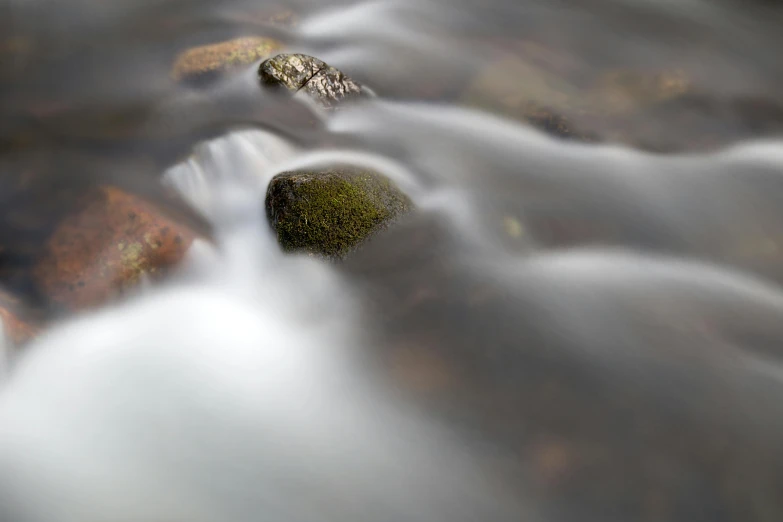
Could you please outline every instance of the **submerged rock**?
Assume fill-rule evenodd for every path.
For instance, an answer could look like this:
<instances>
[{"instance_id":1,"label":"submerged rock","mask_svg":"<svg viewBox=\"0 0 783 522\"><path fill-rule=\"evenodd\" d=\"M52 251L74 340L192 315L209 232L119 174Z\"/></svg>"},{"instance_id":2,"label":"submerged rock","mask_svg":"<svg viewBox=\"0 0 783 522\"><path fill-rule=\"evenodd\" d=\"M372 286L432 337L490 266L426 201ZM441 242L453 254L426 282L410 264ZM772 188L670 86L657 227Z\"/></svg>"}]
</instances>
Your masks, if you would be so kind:
<instances>
[{"instance_id":1,"label":"submerged rock","mask_svg":"<svg viewBox=\"0 0 783 522\"><path fill-rule=\"evenodd\" d=\"M635 111L650 105L679 97L693 90L692 82L686 73L679 69L663 70L643 70L616 69L602 72L593 82L587 94L589 103L604 112L615 114L623 114Z\"/></svg>"},{"instance_id":2,"label":"submerged rock","mask_svg":"<svg viewBox=\"0 0 783 522\"><path fill-rule=\"evenodd\" d=\"M281 245L286 251L303 251L332 258L342 258L368 237L384 228L411 209L412 203L388 178L377 173L351 168L338 168L320 172L288 172L277 175L271 182L266 197L266 211Z\"/></svg>"},{"instance_id":3,"label":"submerged rock","mask_svg":"<svg viewBox=\"0 0 783 522\"><path fill-rule=\"evenodd\" d=\"M46 251L33 270L34 281L57 309L75 311L102 305L112 298L137 285L144 275L154 277L180 262L194 237L194 232L166 216L153 205L136 196L112 187L103 187L90 194L82 208L65 218L54 231L47 244Z\"/></svg>"},{"instance_id":4,"label":"submerged rock","mask_svg":"<svg viewBox=\"0 0 783 522\"><path fill-rule=\"evenodd\" d=\"M534 53L525 47L516 55L503 53L498 57L480 65L477 73L462 95L461 102L468 106L523 121L532 126L551 135L568 139L581 139L587 141L599 141L590 133L582 132L582 126L574 122L585 110L581 93L560 71L549 68L527 55ZM547 57L547 61L556 61L551 57Z\"/></svg>"},{"instance_id":5,"label":"submerged rock","mask_svg":"<svg viewBox=\"0 0 783 522\"><path fill-rule=\"evenodd\" d=\"M223 73L251 64L257 61L268 57L282 48L282 44L275 40L263 37L244 37L223 42L191 48L178 56L172 70L172 77L176 80L197 83L211 80Z\"/></svg>"},{"instance_id":6,"label":"submerged rock","mask_svg":"<svg viewBox=\"0 0 783 522\"><path fill-rule=\"evenodd\" d=\"M534 102L525 105L522 112L524 120L531 126L551 135L564 139L570 139L587 142L596 142L601 141L600 137L594 133L585 131L580 128L576 128L568 118L549 108L540 106Z\"/></svg>"},{"instance_id":7,"label":"submerged rock","mask_svg":"<svg viewBox=\"0 0 783 522\"><path fill-rule=\"evenodd\" d=\"M358 98L369 94L362 86L335 68L316 58L302 54L280 54L263 62L259 68L259 79L262 85L267 88L284 87L295 93L302 91L324 108L331 109L346 99Z\"/></svg>"},{"instance_id":8,"label":"submerged rock","mask_svg":"<svg viewBox=\"0 0 783 522\"><path fill-rule=\"evenodd\" d=\"M0 289L0 357L2 354L2 346L4 342L9 342L15 346L23 344L34 337L38 333L39 327L38 322L38 318L27 308L23 302L14 295L6 290ZM2 366L3 361L0 360L0 369Z\"/></svg>"},{"instance_id":9,"label":"submerged rock","mask_svg":"<svg viewBox=\"0 0 783 522\"><path fill-rule=\"evenodd\" d=\"M636 135L629 132L632 123L640 119L640 113L649 107L681 96L694 88L692 79L674 63L662 69L648 68L620 68L596 70L587 67L573 53L531 41L510 42L477 66L476 73L461 97L462 104L517 119L557 137L593 142L599 141L620 142L635 146L639 145Z\"/></svg>"},{"instance_id":10,"label":"submerged rock","mask_svg":"<svg viewBox=\"0 0 783 522\"><path fill-rule=\"evenodd\" d=\"M617 143L656 153L717 150L729 144L752 138L783 135L783 104L780 99L745 95L728 96L717 92L694 72L675 61L661 67L641 67L587 68L565 52L525 43L498 51L496 56L478 64L476 73L460 99L462 104L518 120L556 137L587 142Z\"/></svg>"}]
</instances>

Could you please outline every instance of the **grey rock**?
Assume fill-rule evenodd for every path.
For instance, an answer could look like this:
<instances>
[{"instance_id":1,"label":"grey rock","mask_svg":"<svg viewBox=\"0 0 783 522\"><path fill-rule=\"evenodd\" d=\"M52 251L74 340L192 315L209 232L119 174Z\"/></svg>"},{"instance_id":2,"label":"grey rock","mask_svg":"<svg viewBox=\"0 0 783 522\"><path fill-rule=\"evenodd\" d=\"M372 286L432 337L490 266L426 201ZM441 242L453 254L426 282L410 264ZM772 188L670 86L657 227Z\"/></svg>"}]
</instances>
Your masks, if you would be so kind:
<instances>
[{"instance_id":1,"label":"grey rock","mask_svg":"<svg viewBox=\"0 0 783 522\"><path fill-rule=\"evenodd\" d=\"M316 58L301 54L279 54L262 62L259 68L259 77L263 85L272 86L284 86L291 90L297 91L303 87L315 74L326 66L324 62Z\"/></svg>"},{"instance_id":2,"label":"grey rock","mask_svg":"<svg viewBox=\"0 0 783 522\"><path fill-rule=\"evenodd\" d=\"M369 92L359 84L335 68L316 58L302 54L280 54L261 63L259 70L259 79L262 85L267 88L284 87L293 92L302 92L315 101L323 108L332 109L347 99L353 99L368 96Z\"/></svg>"}]
</instances>

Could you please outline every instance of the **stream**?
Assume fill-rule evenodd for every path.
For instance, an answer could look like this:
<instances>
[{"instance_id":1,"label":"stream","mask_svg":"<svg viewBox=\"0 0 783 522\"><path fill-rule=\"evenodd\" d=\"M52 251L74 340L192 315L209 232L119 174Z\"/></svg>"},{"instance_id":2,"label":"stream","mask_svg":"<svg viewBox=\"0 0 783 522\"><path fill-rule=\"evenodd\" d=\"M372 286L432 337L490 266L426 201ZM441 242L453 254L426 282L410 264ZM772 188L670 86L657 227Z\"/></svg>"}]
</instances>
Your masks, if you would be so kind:
<instances>
[{"instance_id":1,"label":"stream","mask_svg":"<svg viewBox=\"0 0 783 522\"><path fill-rule=\"evenodd\" d=\"M109 183L148 200L212 238L195 240L173 277L87 312L63 316L21 351L5 343L0 386L0 520L12 522L632 522L777 522L783 519L783 285L783 61L783 7L772 1L690 0L292 0L278 3L255 0L0 0L0 283L38 306L47 300L26 272L52 231L91 188ZM339 263L281 251L263 208L271 177L286 170L323 168L338 162L383 172L411 198L416 210ZM256 65L196 87L171 81L170 67L178 53L195 46L251 34L275 38L291 51L316 56L372 90L376 96L329 113L267 92L258 83ZM568 133L535 123L523 101L532 99L567 122ZM186 204L170 204L166 191L172 188ZM293 13L284 24L270 17L278 12Z\"/></svg>"}]
</instances>

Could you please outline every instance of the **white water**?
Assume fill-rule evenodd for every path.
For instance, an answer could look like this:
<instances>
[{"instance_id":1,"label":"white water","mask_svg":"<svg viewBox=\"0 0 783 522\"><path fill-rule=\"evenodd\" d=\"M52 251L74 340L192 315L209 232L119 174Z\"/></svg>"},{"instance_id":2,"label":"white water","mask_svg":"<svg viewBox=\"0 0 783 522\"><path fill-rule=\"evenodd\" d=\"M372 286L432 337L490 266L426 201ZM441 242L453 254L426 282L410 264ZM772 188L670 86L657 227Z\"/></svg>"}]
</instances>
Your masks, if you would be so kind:
<instances>
[{"instance_id":1,"label":"white water","mask_svg":"<svg viewBox=\"0 0 783 522\"><path fill-rule=\"evenodd\" d=\"M9 513L20 520L77 522L163 520L179 521L266 520L270 521L363 520L473 520L488 517L508 517L510 513L458 444L435 427L382 393L382 387L367 380L361 309L332 268L312 259L284 257L262 218L263 184L249 174L285 155L285 146L263 134L244 133L204 147L190 164L172 170L170 180L190 181L188 194L212 211L221 232L218 251L204 243L196 244L178 282L54 328L26 350L0 396L0 479ZM227 181L223 173L247 173L243 181ZM263 147L277 147L268 156Z\"/></svg>"}]
</instances>

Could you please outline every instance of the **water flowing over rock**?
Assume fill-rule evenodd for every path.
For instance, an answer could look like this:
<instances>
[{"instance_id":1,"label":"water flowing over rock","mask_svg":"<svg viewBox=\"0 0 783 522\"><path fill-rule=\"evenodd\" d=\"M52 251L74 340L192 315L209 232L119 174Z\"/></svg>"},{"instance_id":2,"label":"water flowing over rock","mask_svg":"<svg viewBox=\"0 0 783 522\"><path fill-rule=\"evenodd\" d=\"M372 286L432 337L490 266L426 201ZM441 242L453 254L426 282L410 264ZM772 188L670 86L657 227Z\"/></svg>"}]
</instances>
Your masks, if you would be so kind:
<instances>
[{"instance_id":1,"label":"water flowing over rock","mask_svg":"<svg viewBox=\"0 0 783 522\"><path fill-rule=\"evenodd\" d=\"M33 311L29 310L19 298L8 292L0 289L0 347L5 340L14 346L20 345L31 339L40 329L39 318L34 315Z\"/></svg>"},{"instance_id":2,"label":"water flowing over rock","mask_svg":"<svg viewBox=\"0 0 783 522\"><path fill-rule=\"evenodd\" d=\"M282 44L270 38L260 37L246 37L218 43L195 47L181 53L174 64L171 75L175 80L193 83L205 82L229 71L240 69L259 60L264 59L282 48Z\"/></svg>"},{"instance_id":3,"label":"water flowing over rock","mask_svg":"<svg viewBox=\"0 0 783 522\"><path fill-rule=\"evenodd\" d=\"M82 208L62 221L49 240L45 254L33 269L34 280L55 307L73 311L103 305L113 298L136 287L143 277L155 278L180 261L194 238L192 231L162 214L153 206L139 198L112 187L104 187L89 196Z\"/></svg>"},{"instance_id":4,"label":"water flowing over rock","mask_svg":"<svg viewBox=\"0 0 783 522\"><path fill-rule=\"evenodd\" d=\"M293 92L303 92L325 109L332 109L345 100L360 98L368 94L360 85L337 69L316 58L301 54L280 54L263 62L259 68L259 78L262 85L268 87L282 86Z\"/></svg>"},{"instance_id":5,"label":"water flowing over rock","mask_svg":"<svg viewBox=\"0 0 783 522\"><path fill-rule=\"evenodd\" d=\"M283 249L291 251L304 251L334 258L344 257L370 236L384 228L410 210L412 202L390 180L377 173L351 168L341 168L320 172L288 172L277 175L271 181L266 198L267 214Z\"/></svg>"},{"instance_id":6,"label":"water flowing over rock","mask_svg":"<svg viewBox=\"0 0 783 522\"><path fill-rule=\"evenodd\" d=\"M0 0L0 289L0 317L11 346L8 368L0 378L0 522L520 522L780 522L783 518L783 147L783 3L757 0L190 0ZM400 220L386 220L356 178L369 170L400 183ZM182 254L171 234L181 230L184 249L197 219L165 198L160 176L212 226ZM270 39L286 46L261 56L250 42L235 55L238 37ZM181 52L194 77L172 78L172 67ZM286 204L265 206L270 189ZM158 280L170 266L177 277Z\"/></svg>"}]
</instances>

